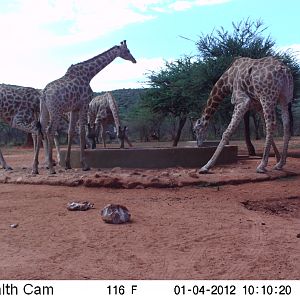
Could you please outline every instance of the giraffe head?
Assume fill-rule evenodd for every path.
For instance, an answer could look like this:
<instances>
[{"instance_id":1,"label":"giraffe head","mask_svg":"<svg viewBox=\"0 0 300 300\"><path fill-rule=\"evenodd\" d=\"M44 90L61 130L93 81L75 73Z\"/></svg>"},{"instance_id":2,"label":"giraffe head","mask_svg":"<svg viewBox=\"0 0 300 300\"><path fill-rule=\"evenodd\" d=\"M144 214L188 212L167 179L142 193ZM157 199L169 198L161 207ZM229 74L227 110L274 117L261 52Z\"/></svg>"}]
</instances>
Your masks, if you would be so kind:
<instances>
[{"instance_id":1,"label":"giraffe head","mask_svg":"<svg viewBox=\"0 0 300 300\"><path fill-rule=\"evenodd\" d=\"M196 136L197 145L198 147L202 146L203 143L206 138L207 130L208 126L208 122L203 115L202 117L195 122L194 128L194 132Z\"/></svg>"},{"instance_id":2,"label":"giraffe head","mask_svg":"<svg viewBox=\"0 0 300 300\"><path fill-rule=\"evenodd\" d=\"M128 60L132 62L132 63L136 63L136 60L135 59L130 52L130 51L127 47L126 40L125 40L121 42L120 46L118 46L119 51L119 55L118 56L126 60Z\"/></svg>"}]
</instances>

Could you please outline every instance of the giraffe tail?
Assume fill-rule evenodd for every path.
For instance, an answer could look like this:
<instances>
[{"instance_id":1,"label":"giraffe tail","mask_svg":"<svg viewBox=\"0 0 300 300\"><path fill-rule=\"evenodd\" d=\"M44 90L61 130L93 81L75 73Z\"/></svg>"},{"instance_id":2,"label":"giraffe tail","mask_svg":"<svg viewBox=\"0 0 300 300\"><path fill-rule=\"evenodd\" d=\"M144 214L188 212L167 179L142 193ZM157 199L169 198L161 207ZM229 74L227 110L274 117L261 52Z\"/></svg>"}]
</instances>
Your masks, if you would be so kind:
<instances>
[{"instance_id":1,"label":"giraffe tail","mask_svg":"<svg viewBox=\"0 0 300 300\"><path fill-rule=\"evenodd\" d=\"M40 121L37 121L36 125L36 129L39 136L40 134L43 140L44 138L44 136L42 130L42 126Z\"/></svg>"},{"instance_id":2,"label":"giraffe tail","mask_svg":"<svg viewBox=\"0 0 300 300\"><path fill-rule=\"evenodd\" d=\"M286 75L285 80L285 85L287 90L286 95L286 96L288 103L288 108L290 127L289 125L290 131L290 135L293 136L294 134L294 121L292 109L292 105L294 101L294 79L291 70L287 68L285 68Z\"/></svg>"},{"instance_id":3,"label":"giraffe tail","mask_svg":"<svg viewBox=\"0 0 300 300\"><path fill-rule=\"evenodd\" d=\"M292 110L292 102L289 102L288 105L289 118L290 124L289 129L290 127L290 133L292 137L294 134L294 120Z\"/></svg>"},{"instance_id":4,"label":"giraffe tail","mask_svg":"<svg viewBox=\"0 0 300 300\"><path fill-rule=\"evenodd\" d=\"M38 134L41 135L42 139L44 139L44 134L43 134L48 123L49 119L49 113L47 108L44 102L45 102L45 95L43 92L42 95L40 99L40 115L38 123L37 121L37 126Z\"/></svg>"}]
</instances>

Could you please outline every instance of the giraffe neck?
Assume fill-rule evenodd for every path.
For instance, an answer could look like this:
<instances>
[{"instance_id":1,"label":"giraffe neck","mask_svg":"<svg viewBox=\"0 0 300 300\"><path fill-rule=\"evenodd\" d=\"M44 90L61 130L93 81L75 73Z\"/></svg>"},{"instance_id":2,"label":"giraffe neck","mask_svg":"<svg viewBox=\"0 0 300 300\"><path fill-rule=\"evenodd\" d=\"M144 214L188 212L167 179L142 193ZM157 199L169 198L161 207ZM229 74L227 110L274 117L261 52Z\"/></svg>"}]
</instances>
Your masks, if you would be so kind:
<instances>
[{"instance_id":1,"label":"giraffe neck","mask_svg":"<svg viewBox=\"0 0 300 300\"><path fill-rule=\"evenodd\" d=\"M119 52L118 50L119 48L118 46L114 46L108 50L92 58L77 64L73 65L71 65L67 71L66 76L73 77L80 77L86 81L90 82L95 75L97 74L108 65L118 56Z\"/></svg>"},{"instance_id":2,"label":"giraffe neck","mask_svg":"<svg viewBox=\"0 0 300 300\"><path fill-rule=\"evenodd\" d=\"M111 93L109 93L107 94L109 107L112 113L115 124L117 131L118 131L120 126L121 126L119 118L118 109L117 105L114 98Z\"/></svg>"},{"instance_id":3,"label":"giraffe neck","mask_svg":"<svg viewBox=\"0 0 300 300\"><path fill-rule=\"evenodd\" d=\"M226 71L219 79L215 84L210 92L206 106L203 111L202 116L202 120L203 120L207 123L208 123L212 116L213 116L219 105L227 95L231 92L232 92L232 81L229 75L230 75L228 71Z\"/></svg>"}]
</instances>

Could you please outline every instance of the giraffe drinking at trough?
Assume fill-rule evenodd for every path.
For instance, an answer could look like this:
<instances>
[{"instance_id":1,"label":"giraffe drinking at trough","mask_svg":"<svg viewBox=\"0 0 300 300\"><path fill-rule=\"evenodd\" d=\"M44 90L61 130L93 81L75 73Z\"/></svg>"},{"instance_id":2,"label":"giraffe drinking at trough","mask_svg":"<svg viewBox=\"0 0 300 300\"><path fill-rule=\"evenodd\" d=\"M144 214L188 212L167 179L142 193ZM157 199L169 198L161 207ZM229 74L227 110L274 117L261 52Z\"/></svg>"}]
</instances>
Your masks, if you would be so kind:
<instances>
[{"instance_id":1,"label":"giraffe drinking at trough","mask_svg":"<svg viewBox=\"0 0 300 300\"><path fill-rule=\"evenodd\" d=\"M220 142L215 152L207 164L200 169L199 173L207 173L209 169L215 165L217 159L225 145L228 143L230 137L237 128L244 115L249 109L254 108L262 112L264 118L266 129L266 138L262 160L257 168L257 173L265 173L271 145L275 146L273 135L276 124L276 120L275 107L278 102L281 107L283 126L283 148L281 156L275 167L276 170L281 170L286 162L287 153L290 136L290 128L289 111L288 107L293 97L293 77L289 68L280 61L272 57L266 57L260 59L240 58L236 59L215 84L208 98L207 105L202 114L201 118L196 121L194 128L196 135L198 146L201 146L205 138L210 118L220 103L227 94L232 93L232 102L234 109L231 121L229 125L223 134Z\"/></svg>"},{"instance_id":2,"label":"giraffe drinking at trough","mask_svg":"<svg viewBox=\"0 0 300 300\"><path fill-rule=\"evenodd\" d=\"M88 130L94 132L94 135L89 135L92 140L92 143L95 147L95 141L96 135L100 134L104 148L106 148L106 136L107 126L110 124L114 124L117 131L117 135L121 141L121 148L124 148L124 138L130 147L132 147L132 145L128 138L126 132L126 128L120 131L121 125L118 108L116 101L111 93L109 92L104 94L94 97L92 101L90 102L88 112L88 122L89 126Z\"/></svg>"}]
</instances>

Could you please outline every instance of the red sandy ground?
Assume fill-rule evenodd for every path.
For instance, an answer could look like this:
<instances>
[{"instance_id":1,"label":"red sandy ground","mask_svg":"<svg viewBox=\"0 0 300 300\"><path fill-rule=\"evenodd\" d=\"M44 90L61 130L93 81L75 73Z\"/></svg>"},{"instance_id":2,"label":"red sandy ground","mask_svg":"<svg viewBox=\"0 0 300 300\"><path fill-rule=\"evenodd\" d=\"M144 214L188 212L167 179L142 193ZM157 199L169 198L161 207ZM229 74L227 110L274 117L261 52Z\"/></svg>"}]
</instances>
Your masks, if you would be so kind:
<instances>
[{"instance_id":1,"label":"red sandy ground","mask_svg":"<svg viewBox=\"0 0 300 300\"><path fill-rule=\"evenodd\" d=\"M87 172L76 170L66 172L58 167L58 175L49 176L43 168L40 176L30 177L31 150L13 148L4 150L7 160L16 170L10 172L0 171L1 190L0 199L0 279L300 279L300 158L289 158L284 172L271 171L266 175L256 174L254 170L259 160L241 160L237 164L215 167L212 174L198 176L196 171L177 168L165 170L94 170ZM108 203L124 204L132 213L132 222L124 225L112 225L104 223L100 216L100 210ZM95 203L95 209L83 212L71 212L66 209L66 204L71 201L89 201ZM299 153L296 141L291 148L296 157ZM119 187L118 188L88 187L102 185ZM172 188L156 188L153 186L167 186L168 182ZM18 224L18 228L11 228L10 224ZM275 162L271 157L269 169Z\"/></svg>"}]
</instances>

